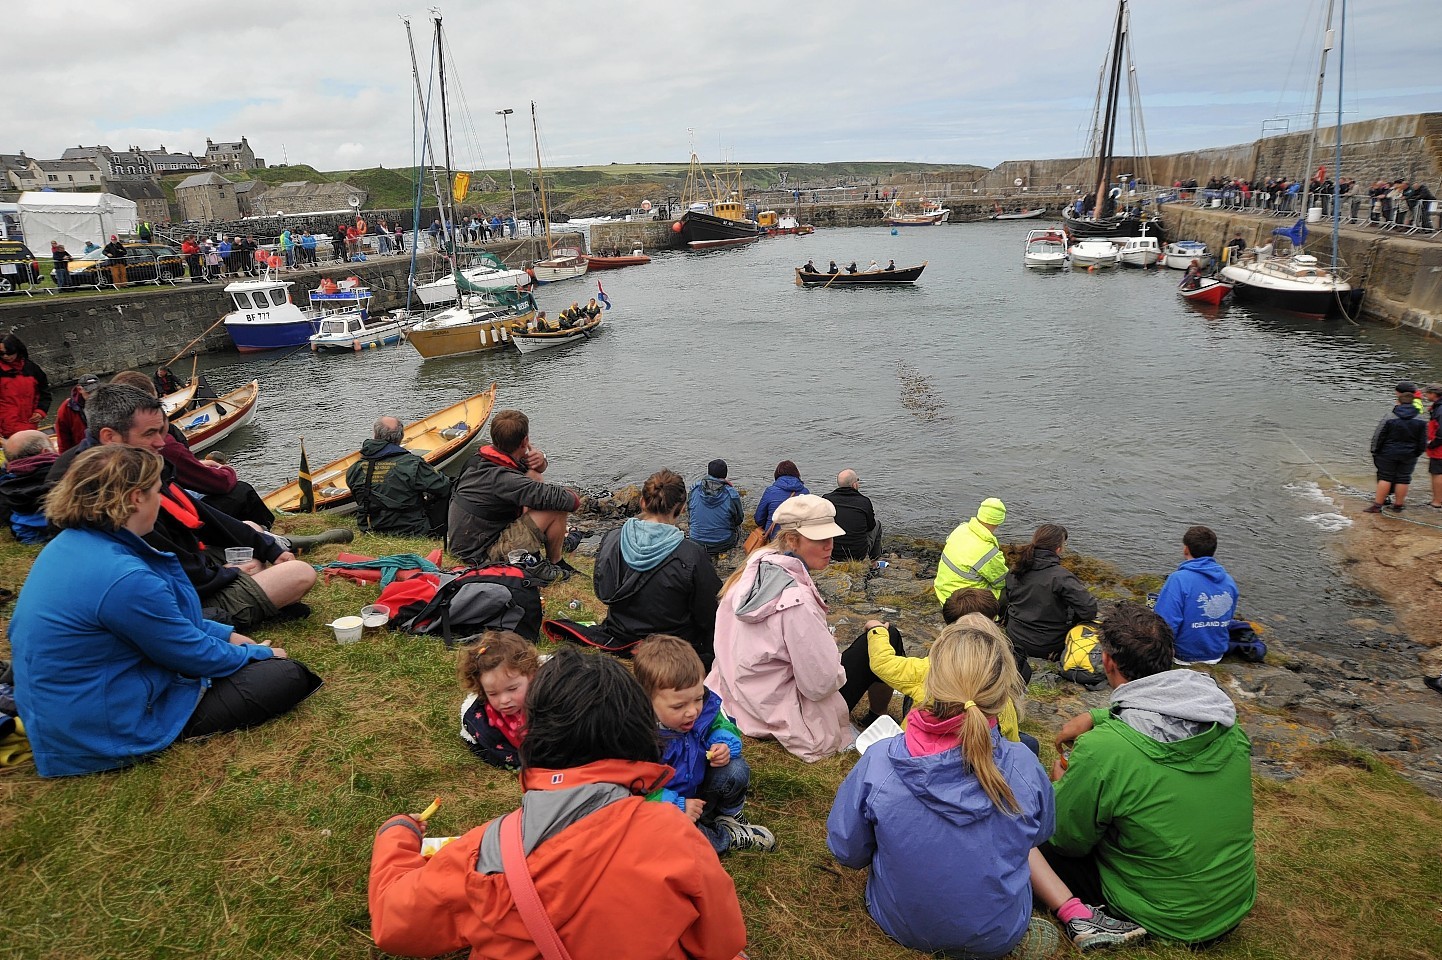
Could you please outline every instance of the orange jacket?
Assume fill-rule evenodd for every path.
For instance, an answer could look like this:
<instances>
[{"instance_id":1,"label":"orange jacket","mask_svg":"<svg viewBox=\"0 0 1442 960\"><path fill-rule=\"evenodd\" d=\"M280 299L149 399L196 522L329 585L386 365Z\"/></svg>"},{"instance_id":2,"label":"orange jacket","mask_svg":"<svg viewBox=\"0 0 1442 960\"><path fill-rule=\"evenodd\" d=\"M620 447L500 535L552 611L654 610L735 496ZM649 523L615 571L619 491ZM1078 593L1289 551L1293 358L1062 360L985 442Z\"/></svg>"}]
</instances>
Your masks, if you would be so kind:
<instances>
[{"instance_id":1,"label":"orange jacket","mask_svg":"<svg viewBox=\"0 0 1442 960\"><path fill-rule=\"evenodd\" d=\"M745 929L733 883L703 835L675 805L647 802L643 796L667 780L671 768L656 764L609 760L560 771L532 769L522 773L527 861L542 903L574 960L621 957L631 960L733 960L745 945ZM472 829L427 860L420 855L421 835L414 819L394 816L381 829L374 842L369 888L373 939L382 951L408 956L432 957L470 946L472 960L535 960L541 956L518 913L503 873L485 872L493 861L495 837L483 849L483 838L496 822ZM584 797L613 790L617 785L629 793L588 814ZM555 830L537 846L533 835L548 827ZM569 803L570 815L558 812Z\"/></svg>"}]
</instances>

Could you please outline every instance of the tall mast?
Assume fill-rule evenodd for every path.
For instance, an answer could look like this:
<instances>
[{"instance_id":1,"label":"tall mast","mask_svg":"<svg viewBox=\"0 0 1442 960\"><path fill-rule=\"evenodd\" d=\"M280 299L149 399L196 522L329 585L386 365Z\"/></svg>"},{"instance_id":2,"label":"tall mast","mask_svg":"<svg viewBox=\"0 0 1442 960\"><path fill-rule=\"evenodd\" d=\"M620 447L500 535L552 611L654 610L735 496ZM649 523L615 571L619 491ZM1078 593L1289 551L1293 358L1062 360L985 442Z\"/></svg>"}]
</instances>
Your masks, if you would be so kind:
<instances>
[{"instance_id":1,"label":"tall mast","mask_svg":"<svg viewBox=\"0 0 1442 960\"><path fill-rule=\"evenodd\" d=\"M419 179L423 184L424 170L427 166L426 159L432 150L429 132L429 121L428 104L420 83L418 67L410 21L406 18L402 18L406 31L418 103L422 114L422 144ZM429 165L432 174L433 186L439 202L442 195L442 190L435 176L435 168L433 163ZM419 205L422 189L418 184L415 217L415 228L419 231Z\"/></svg>"},{"instance_id":2,"label":"tall mast","mask_svg":"<svg viewBox=\"0 0 1442 960\"><path fill-rule=\"evenodd\" d=\"M1333 223L1331 252L1333 269L1339 269L1339 234L1340 218L1342 145L1341 132L1343 109L1343 98L1345 46L1346 0L1342 0L1340 23L1340 31L1336 129L1335 130L1335 154L1333 180Z\"/></svg>"},{"instance_id":3,"label":"tall mast","mask_svg":"<svg viewBox=\"0 0 1442 960\"><path fill-rule=\"evenodd\" d=\"M541 159L535 101L531 101L531 112L533 124L533 135L535 144L537 164L537 175L541 206L541 213L548 257L550 256L552 247L551 233L549 225L549 217L544 184L544 176Z\"/></svg>"},{"instance_id":4,"label":"tall mast","mask_svg":"<svg viewBox=\"0 0 1442 960\"><path fill-rule=\"evenodd\" d=\"M450 210L449 223L444 226L449 240L456 221L452 190L453 186L448 118L447 93L445 74L445 53L442 36L442 18L438 13L435 18L435 42L439 74L442 115L444 158L446 173L445 195L441 200L442 211Z\"/></svg>"},{"instance_id":5,"label":"tall mast","mask_svg":"<svg viewBox=\"0 0 1442 960\"><path fill-rule=\"evenodd\" d=\"M1093 219L1102 219L1105 213L1105 205L1110 179L1110 170L1114 144L1120 81L1126 0L1120 0L1117 13L1108 84L1107 100L1099 144L1100 149L1097 171L1097 183L1093 211Z\"/></svg>"},{"instance_id":6,"label":"tall mast","mask_svg":"<svg viewBox=\"0 0 1442 960\"><path fill-rule=\"evenodd\" d=\"M1320 59L1312 127L1309 139L1306 166L1301 177L1302 189L1302 216L1306 215L1308 208L1317 131L1319 124L1327 62L1333 41L1332 27L1331 29L1334 0L1328 0L1325 24L1323 45ZM1341 134L1339 126L1336 132L1339 142Z\"/></svg>"}]
</instances>

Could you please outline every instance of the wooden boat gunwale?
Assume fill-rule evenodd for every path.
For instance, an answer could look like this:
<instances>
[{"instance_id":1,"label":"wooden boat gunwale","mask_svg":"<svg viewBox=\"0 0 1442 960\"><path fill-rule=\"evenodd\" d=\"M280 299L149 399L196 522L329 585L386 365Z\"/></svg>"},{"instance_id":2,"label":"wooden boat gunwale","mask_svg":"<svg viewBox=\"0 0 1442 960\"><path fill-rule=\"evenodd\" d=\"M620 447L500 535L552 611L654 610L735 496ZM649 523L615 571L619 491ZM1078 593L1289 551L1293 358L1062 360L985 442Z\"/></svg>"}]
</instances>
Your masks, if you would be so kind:
<instances>
[{"instance_id":1,"label":"wooden boat gunwale","mask_svg":"<svg viewBox=\"0 0 1442 960\"><path fill-rule=\"evenodd\" d=\"M254 380L184 413L183 418L194 418L210 412L215 418L210 422L187 430L180 421L175 424L186 437L187 444L193 453L198 453L213 446L253 419L259 396L259 379Z\"/></svg>"}]
</instances>

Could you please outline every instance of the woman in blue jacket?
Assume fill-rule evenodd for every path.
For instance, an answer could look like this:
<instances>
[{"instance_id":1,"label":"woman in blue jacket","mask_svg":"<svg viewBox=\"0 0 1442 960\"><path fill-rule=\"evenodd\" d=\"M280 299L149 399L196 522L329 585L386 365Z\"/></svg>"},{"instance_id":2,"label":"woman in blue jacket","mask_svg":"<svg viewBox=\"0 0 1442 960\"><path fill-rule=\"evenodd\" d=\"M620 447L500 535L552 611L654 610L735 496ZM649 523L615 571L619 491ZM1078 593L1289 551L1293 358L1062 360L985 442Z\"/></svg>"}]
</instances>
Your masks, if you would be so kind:
<instances>
[{"instance_id":1,"label":"woman in blue jacket","mask_svg":"<svg viewBox=\"0 0 1442 960\"><path fill-rule=\"evenodd\" d=\"M1010 649L994 635L958 624L947 628L932 647L926 689L928 706L910 713L905 734L871 745L842 784L828 819L828 847L841 864L856 869L871 866L865 894L869 914L891 938L912 949L1002 958L1029 936L1060 945L1055 929L1043 919L1031 924L1030 850L1050 838L1055 826L1053 789L1038 760L1025 746L1002 738L995 719L1009 699L1020 705L1024 691Z\"/></svg>"},{"instance_id":2,"label":"woman in blue jacket","mask_svg":"<svg viewBox=\"0 0 1442 960\"><path fill-rule=\"evenodd\" d=\"M801 480L797 466L791 460L782 460L777 466L774 475L774 481L763 493L754 514L754 519L757 526L764 529L770 525L776 507L786 500L793 496L810 493L808 489Z\"/></svg>"},{"instance_id":3,"label":"woman in blue jacket","mask_svg":"<svg viewBox=\"0 0 1442 960\"><path fill-rule=\"evenodd\" d=\"M62 532L39 554L21 591L10 627L15 673L15 697L41 776L66 776L124 766L166 748L177 739L199 737L258 724L291 708L321 684L320 679L280 650L257 644L223 624L202 619L198 596L174 555L155 550L140 538L153 528L160 506L161 458L148 449L106 444L80 455L47 499L47 517Z\"/></svg>"}]
</instances>

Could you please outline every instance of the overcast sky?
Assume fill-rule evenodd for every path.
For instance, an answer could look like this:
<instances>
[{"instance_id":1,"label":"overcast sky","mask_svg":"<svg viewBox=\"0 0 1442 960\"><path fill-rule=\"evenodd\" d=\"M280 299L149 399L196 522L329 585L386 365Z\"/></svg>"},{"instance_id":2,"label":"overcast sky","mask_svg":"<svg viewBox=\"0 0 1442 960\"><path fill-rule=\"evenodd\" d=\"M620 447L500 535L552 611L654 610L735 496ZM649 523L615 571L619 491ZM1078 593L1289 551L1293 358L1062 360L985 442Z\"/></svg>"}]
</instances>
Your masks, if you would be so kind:
<instances>
[{"instance_id":1,"label":"overcast sky","mask_svg":"<svg viewBox=\"0 0 1442 960\"><path fill-rule=\"evenodd\" d=\"M500 109L510 107L511 150L517 169L534 165L528 103L537 101L546 166L685 160L693 146L703 161L803 162L886 160L993 165L1004 160L1070 157L1084 152L1098 78L1115 14L1115 0L979 0L787 3L740 0L637 2L562 0L452 0L441 7L454 67L449 68L457 168L507 165ZM190 0L182 5L135 0L66 4L45 0L7 0L1 73L8 96L0 151L52 159L68 145L158 146L201 154L206 140L247 140L268 163L307 163L323 170L412 165L415 93L401 15L410 16L423 78L432 60L428 8L401 0ZM1309 126L1325 0L1209 0L1197 4L1134 0L1131 19L1135 62L1152 154L1254 141L1269 118L1286 117L1292 130ZM1348 5L1345 120L1442 109L1436 0L1370 0ZM1335 116L1338 57L1329 62L1324 118Z\"/></svg>"}]
</instances>

